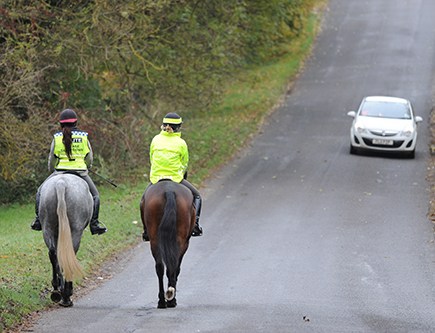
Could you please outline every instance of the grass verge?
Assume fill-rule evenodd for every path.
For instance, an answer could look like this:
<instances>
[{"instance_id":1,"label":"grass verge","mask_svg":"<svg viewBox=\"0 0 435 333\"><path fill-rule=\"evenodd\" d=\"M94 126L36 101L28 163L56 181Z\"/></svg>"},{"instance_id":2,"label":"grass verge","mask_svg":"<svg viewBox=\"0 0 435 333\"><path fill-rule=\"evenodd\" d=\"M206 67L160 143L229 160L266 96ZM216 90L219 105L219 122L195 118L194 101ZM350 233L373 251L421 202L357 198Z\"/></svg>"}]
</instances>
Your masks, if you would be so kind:
<instances>
[{"instance_id":1,"label":"grass verge","mask_svg":"<svg viewBox=\"0 0 435 333\"><path fill-rule=\"evenodd\" d=\"M189 177L192 182L199 185L217 168L226 162L238 151L246 145L259 128L263 120L279 102L287 90L289 82L296 76L308 54L318 27L319 16L313 15L305 35L292 42L288 55L276 60L237 74L227 85L227 90L223 101L206 112L198 112L190 121L182 135L189 144L192 166ZM29 225L34 215L34 204L3 206L0 211L0 316L0 332L17 324L33 312L47 308L51 303L48 296L51 289L51 265L48 257L48 253L40 232L31 231ZM78 256L79 260L88 276L115 254L127 249L141 241L142 230L139 212L139 202L143 191L147 184L147 178L133 184L121 185L116 188L99 186L102 202L100 218L109 227L109 232L102 236L92 236L88 230L84 234ZM76 282L79 288L87 283L86 279Z\"/></svg>"}]
</instances>

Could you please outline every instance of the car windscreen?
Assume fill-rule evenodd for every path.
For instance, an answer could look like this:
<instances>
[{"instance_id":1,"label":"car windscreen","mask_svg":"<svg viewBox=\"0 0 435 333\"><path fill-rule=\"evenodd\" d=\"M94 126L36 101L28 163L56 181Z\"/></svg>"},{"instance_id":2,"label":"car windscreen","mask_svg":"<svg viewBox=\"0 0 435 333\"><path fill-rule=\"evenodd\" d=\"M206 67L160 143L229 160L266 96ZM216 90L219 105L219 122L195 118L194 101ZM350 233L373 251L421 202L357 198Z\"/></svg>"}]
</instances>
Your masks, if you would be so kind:
<instances>
[{"instance_id":1,"label":"car windscreen","mask_svg":"<svg viewBox=\"0 0 435 333\"><path fill-rule=\"evenodd\" d=\"M370 101L365 101L361 107L359 115L363 116L376 117L388 118L403 119L411 119L411 114L408 105L401 103L390 102Z\"/></svg>"}]
</instances>

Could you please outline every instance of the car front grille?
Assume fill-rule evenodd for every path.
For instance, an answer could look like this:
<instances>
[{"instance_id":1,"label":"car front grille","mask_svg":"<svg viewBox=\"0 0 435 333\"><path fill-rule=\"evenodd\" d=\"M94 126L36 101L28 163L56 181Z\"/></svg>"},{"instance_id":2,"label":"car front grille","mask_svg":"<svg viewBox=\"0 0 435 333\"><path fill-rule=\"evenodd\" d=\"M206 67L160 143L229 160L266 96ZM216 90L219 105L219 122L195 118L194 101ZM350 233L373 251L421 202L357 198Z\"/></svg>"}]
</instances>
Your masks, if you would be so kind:
<instances>
[{"instance_id":1,"label":"car front grille","mask_svg":"<svg viewBox=\"0 0 435 333\"><path fill-rule=\"evenodd\" d=\"M404 140L395 140L393 141L393 145L376 145L372 143L372 139L363 138L364 143L368 146L372 147L389 148L399 148L404 142Z\"/></svg>"},{"instance_id":2,"label":"car front grille","mask_svg":"<svg viewBox=\"0 0 435 333\"><path fill-rule=\"evenodd\" d=\"M382 131L370 130L370 134L371 133L374 135L382 137L389 137L394 136L398 134L398 132L392 132Z\"/></svg>"}]
</instances>

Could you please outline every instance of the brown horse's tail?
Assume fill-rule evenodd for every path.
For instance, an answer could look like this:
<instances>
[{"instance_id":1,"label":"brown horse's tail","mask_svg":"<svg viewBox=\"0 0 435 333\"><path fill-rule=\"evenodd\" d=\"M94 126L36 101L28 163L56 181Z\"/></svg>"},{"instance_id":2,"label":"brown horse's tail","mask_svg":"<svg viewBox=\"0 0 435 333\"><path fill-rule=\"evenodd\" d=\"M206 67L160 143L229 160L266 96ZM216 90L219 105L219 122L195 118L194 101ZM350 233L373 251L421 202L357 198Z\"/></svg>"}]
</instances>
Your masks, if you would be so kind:
<instances>
[{"instance_id":1,"label":"brown horse's tail","mask_svg":"<svg viewBox=\"0 0 435 333\"><path fill-rule=\"evenodd\" d=\"M166 266L168 271L172 272L176 272L178 268L179 260L179 255L180 251L179 246L177 240L177 213L176 196L174 192L170 191L165 192L166 203L164 209L163 216L159 228L159 246L162 258Z\"/></svg>"},{"instance_id":2,"label":"brown horse's tail","mask_svg":"<svg viewBox=\"0 0 435 333\"><path fill-rule=\"evenodd\" d=\"M78 261L73 247L71 231L67 213L65 194L66 185L63 181L59 181L56 186L57 202L57 212L59 224L59 229L57 249L57 258L61 269L64 275L66 281L72 281L83 276L83 271Z\"/></svg>"}]
</instances>

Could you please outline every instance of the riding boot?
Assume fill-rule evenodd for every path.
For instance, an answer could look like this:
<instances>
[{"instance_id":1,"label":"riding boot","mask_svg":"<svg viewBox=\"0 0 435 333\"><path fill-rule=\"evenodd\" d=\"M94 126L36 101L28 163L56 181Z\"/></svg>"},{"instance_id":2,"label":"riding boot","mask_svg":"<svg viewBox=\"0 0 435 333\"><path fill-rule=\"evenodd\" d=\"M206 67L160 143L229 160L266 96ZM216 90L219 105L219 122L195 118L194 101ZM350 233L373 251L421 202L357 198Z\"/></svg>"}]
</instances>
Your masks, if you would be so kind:
<instances>
[{"instance_id":1,"label":"riding boot","mask_svg":"<svg viewBox=\"0 0 435 333\"><path fill-rule=\"evenodd\" d=\"M42 226L39 219L39 216L36 216L34 220L31 225L31 229L36 231L40 231L42 230Z\"/></svg>"},{"instance_id":2,"label":"riding boot","mask_svg":"<svg viewBox=\"0 0 435 333\"><path fill-rule=\"evenodd\" d=\"M35 219L32 223L30 228L36 231L41 231L42 229L42 227L39 218L39 211L38 213L39 207L39 196L40 198L39 191L38 191L36 195L35 212Z\"/></svg>"},{"instance_id":3,"label":"riding boot","mask_svg":"<svg viewBox=\"0 0 435 333\"><path fill-rule=\"evenodd\" d=\"M195 237L198 236L202 236L203 233L202 228L199 224L199 220L201 211L202 201L200 196L195 196L194 199L194 204L196 212L196 216L195 225L192 231L191 236Z\"/></svg>"},{"instance_id":4,"label":"riding boot","mask_svg":"<svg viewBox=\"0 0 435 333\"><path fill-rule=\"evenodd\" d=\"M94 197L94 206L93 213L90 224L90 230L92 235L97 234L102 234L106 232L107 230L106 226L101 226L99 220L98 222L99 210L100 202L99 197Z\"/></svg>"}]
</instances>

